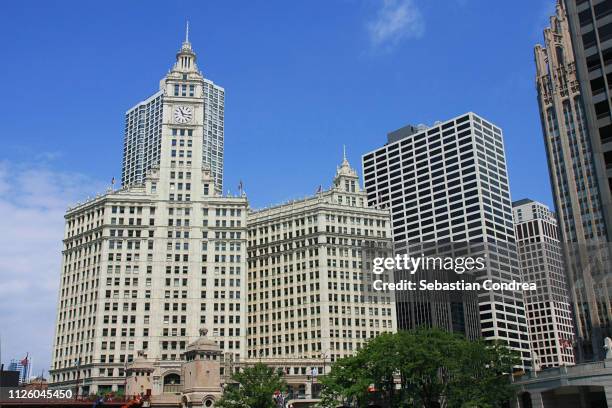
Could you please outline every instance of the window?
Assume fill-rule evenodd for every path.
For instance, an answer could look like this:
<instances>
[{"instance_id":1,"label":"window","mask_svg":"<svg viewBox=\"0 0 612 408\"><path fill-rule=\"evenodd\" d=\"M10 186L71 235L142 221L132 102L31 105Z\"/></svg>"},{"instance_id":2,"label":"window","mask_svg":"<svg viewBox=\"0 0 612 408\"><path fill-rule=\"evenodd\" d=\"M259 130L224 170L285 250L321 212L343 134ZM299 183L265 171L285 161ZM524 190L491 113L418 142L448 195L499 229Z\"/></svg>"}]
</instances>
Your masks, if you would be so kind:
<instances>
[{"instance_id":1,"label":"window","mask_svg":"<svg viewBox=\"0 0 612 408\"><path fill-rule=\"evenodd\" d=\"M603 101L595 104L595 109L597 116L598 119L608 116L610 113L610 109L607 101L605 100Z\"/></svg>"}]
</instances>

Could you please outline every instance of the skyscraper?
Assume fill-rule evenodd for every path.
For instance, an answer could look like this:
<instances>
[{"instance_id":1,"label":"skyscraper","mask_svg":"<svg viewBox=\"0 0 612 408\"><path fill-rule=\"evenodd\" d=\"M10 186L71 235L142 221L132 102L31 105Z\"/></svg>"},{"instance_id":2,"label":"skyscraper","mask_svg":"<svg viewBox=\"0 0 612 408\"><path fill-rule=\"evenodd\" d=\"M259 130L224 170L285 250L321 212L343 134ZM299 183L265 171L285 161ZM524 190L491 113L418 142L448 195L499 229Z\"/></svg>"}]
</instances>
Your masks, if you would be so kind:
<instances>
[{"instance_id":1,"label":"skyscraper","mask_svg":"<svg viewBox=\"0 0 612 408\"><path fill-rule=\"evenodd\" d=\"M357 173L344 157L329 190L320 189L314 196L261 210L248 212L248 354L250 358L281 359L295 359L309 358L333 361L353 354L363 346L367 340L382 333L396 331L395 305L393 293L388 291L369 291L364 288L372 285L372 275L365 253L370 249L389 249L391 241L389 211L368 207L365 193L360 187Z\"/></svg>"},{"instance_id":2,"label":"skyscraper","mask_svg":"<svg viewBox=\"0 0 612 408\"><path fill-rule=\"evenodd\" d=\"M26 358L21 360L11 360L8 366L8 371L15 371L19 372L19 384L23 384L27 383L29 379L29 375L31 367L31 362L26 355Z\"/></svg>"},{"instance_id":3,"label":"skyscraper","mask_svg":"<svg viewBox=\"0 0 612 408\"><path fill-rule=\"evenodd\" d=\"M501 129L472 112L425 129L409 126L390 133L385 146L363 156L363 167L366 193L369 205L387 208L391 210L393 240L397 251L413 256L424 254L450 254L458 256L486 257L486 266L472 277L479 282L490 279L496 282L520 281L504 147ZM481 333L487 339L500 339L521 353L524 365L529 365L530 358L527 328L522 291L482 291L478 293ZM398 306L398 321L402 321L404 312ZM396 295L396 301L399 306L403 301L401 293ZM464 310L463 315L472 320L469 311Z\"/></svg>"},{"instance_id":4,"label":"skyscraper","mask_svg":"<svg viewBox=\"0 0 612 408\"><path fill-rule=\"evenodd\" d=\"M216 192L221 194L223 185L224 136L224 114L225 90L204 77L196 65L196 55L189 42L188 27L185 41L177 54L176 62L167 76L160 81L160 90L148 98L126 111L122 177L122 184L125 186L142 183L146 175L155 165L159 164L161 151L161 130L163 125L164 109L169 107L164 102L167 97L188 97L203 104L203 111L197 113L204 129L204 137L201 152L202 163L210 168L215 184Z\"/></svg>"},{"instance_id":5,"label":"skyscraper","mask_svg":"<svg viewBox=\"0 0 612 408\"><path fill-rule=\"evenodd\" d=\"M53 387L75 387L83 394L122 389L124 382L124 366L141 350L160 367L160 374L180 372L180 357L187 345L199 337L199 330L205 326L225 357L237 361L246 354L246 227L247 197L225 197L218 194L214 177L200 155L208 142L210 120L205 114L209 84L201 79L190 44L186 41L178 54L175 66L162 81L160 95L147 102L146 114L159 115L155 131L158 159L152 162L141 183L128 183L117 191L112 191L69 209L66 214L58 311L50 375Z\"/></svg>"},{"instance_id":6,"label":"skyscraper","mask_svg":"<svg viewBox=\"0 0 612 408\"><path fill-rule=\"evenodd\" d=\"M612 60L612 49L607 41L611 25L599 20L605 16L609 1L593 5L588 1L567 0L567 13L562 2L558 0L555 15L550 18L551 25L544 30L545 46L535 46L536 80L541 119L556 212L558 216L560 237L565 259L566 273L574 311L577 339L577 360L602 359L601 345L604 337L612 334L611 290L612 286L612 274L610 270L610 247L612 220L612 209L610 202L609 168L612 164L612 119L609 107L609 78L603 72Z\"/></svg>"},{"instance_id":7,"label":"skyscraper","mask_svg":"<svg viewBox=\"0 0 612 408\"><path fill-rule=\"evenodd\" d=\"M607 242L612 242L612 174L610 170L612 166L612 115L611 104L612 76L608 72L612 64L612 25L609 17L612 13L612 2L591 0L566 0L567 14L567 24L564 18L552 19L558 25L552 28L550 35L558 33L555 44L561 43L561 50L567 43L566 34L558 32L569 29L575 62L575 70L582 99L588 132L586 136L590 144L590 152L593 171L589 179L583 178L584 182L592 184L598 191L599 201L594 212L601 212L599 224L591 232L587 226L584 236L589 238L604 237ZM563 14L561 0L557 4L558 15ZM571 58L568 48L565 57ZM598 232L603 229L603 233Z\"/></svg>"},{"instance_id":8,"label":"skyscraper","mask_svg":"<svg viewBox=\"0 0 612 408\"><path fill-rule=\"evenodd\" d=\"M573 345L574 335L571 306L567 287L564 264L564 256L559 239L556 217L544 204L528 199L513 202L514 219L523 281L535 283L538 290L524 292L529 334L532 351L536 352L541 368L575 364Z\"/></svg>"},{"instance_id":9,"label":"skyscraper","mask_svg":"<svg viewBox=\"0 0 612 408\"><path fill-rule=\"evenodd\" d=\"M559 220L563 240L567 242L575 242L607 237L606 226L604 219L606 210L602 204L602 196L599 190L590 131L586 121L585 109L588 105L588 99L585 103L577 74L567 17L562 3L558 2L556 15L551 17L551 27L544 29L545 48L540 45L535 45L536 78L544 138L546 145L552 183Z\"/></svg>"}]
</instances>

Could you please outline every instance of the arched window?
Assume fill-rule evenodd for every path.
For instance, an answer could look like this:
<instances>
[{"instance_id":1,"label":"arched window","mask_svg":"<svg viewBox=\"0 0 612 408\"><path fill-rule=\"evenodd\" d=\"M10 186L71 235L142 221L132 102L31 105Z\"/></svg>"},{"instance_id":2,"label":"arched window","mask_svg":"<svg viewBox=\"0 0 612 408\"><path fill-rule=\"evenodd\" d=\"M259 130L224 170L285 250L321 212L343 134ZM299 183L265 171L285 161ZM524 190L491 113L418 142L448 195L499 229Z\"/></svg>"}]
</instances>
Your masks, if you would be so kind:
<instances>
[{"instance_id":1,"label":"arched window","mask_svg":"<svg viewBox=\"0 0 612 408\"><path fill-rule=\"evenodd\" d=\"M172 385L179 384L181 383L180 379L180 375L179 375L175 373L172 373L165 376L163 384L166 385Z\"/></svg>"}]
</instances>

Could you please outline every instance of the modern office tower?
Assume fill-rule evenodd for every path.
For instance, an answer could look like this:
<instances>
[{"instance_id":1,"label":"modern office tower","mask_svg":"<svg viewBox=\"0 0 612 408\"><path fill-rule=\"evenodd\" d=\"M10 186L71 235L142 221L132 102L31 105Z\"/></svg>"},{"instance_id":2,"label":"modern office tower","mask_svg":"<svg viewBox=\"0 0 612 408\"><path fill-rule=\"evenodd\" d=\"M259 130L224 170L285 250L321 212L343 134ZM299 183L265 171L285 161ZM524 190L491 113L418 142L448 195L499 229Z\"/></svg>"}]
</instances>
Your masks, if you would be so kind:
<instances>
[{"instance_id":1,"label":"modern office tower","mask_svg":"<svg viewBox=\"0 0 612 408\"><path fill-rule=\"evenodd\" d=\"M503 282L520 281L520 276L502 134L502 130L472 112L423 130L408 126L388 134L389 144L363 156L364 181L369 205L391 209L393 240L397 251L413 256L424 254L483 257L486 265L472 277L481 283L488 279L498 283ZM522 291L482 291L478 293L482 337L489 339L498 339L507 342L510 347L522 353L523 364L528 365L530 358L527 327ZM402 300L397 293L396 302L400 304ZM457 280L463 279L464 275L457 275ZM398 314L405 313L398 308Z\"/></svg>"},{"instance_id":2,"label":"modern office tower","mask_svg":"<svg viewBox=\"0 0 612 408\"><path fill-rule=\"evenodd\" d=\"M571 365L575 363L573 346L574 334L570 300L565 275L563 250L560 244L556 216L544 204L528 199L513 202L514 219L522 278L524 282L536 283L537 291L524 291L526 311L531 348L538 356L540 367L545 368L566 365Z\"/></svg>"},{"instance_id":3,"label":"modern office tower","mask_svg":"<svg viewBox=\"0 0 612 408\"><path fill-rule=\"evenodd\" d=\"M52 387L78 387L80 395L122 388L124 383L124 366L141 350L164 371L180 372L180 357L187 345L199 337L199 330L206 326L210 336L219 346L225 357L235 361L246 354L246 233L247 197L225 197L216 193L214 177L200 155L208 135L204 112L206 101L203 95L205 83L191 80L199 77L189 43L184 43L175 66L162 82L162 95L159 162L147 173L143 183L128 185L117 191L111 191L68 210L63 245L59 303L51 373ZM180 92L184 84L189 91L186 95Z\"/></svg>"},{"instance_id":4,"label":"modern office tower","mask_svg":"<svg viewBox=\"0 0 612 408\"><path fill-rule=\"evenodd\" d=\"M334 361L341 357L353 354L364 345L367 340L383 332L394 332L396 328L395 306L392 293L369 291L365 288L373 283L372 269L364 263L364 252L369 248L388 248L391 242L389 212L367 206L365 194L360 187L357 174L345 158L338 168L332 187L309 198L248 213L248 357L272 360L285 358L310 358Z\"/></svg>"},{"instance_id":5,"label":"modern office tower","mask_svg":"<svg viewBox=\"0 0 612 408\"><path fill-rule=\"evenodd\" d=\"M164 108L168 109L168 104L164 103L165 98L183 96L202 104L203 109L197 113L204 128L204 137L201 151L203 163L210 168L215 182L216 193L221 194L223 185L224 133L224 106L225 90L202 75L196 64L196 55L191 46L187 36L177 56L177 61L168 75L160 81L160 90L145 100L137 104L126 112L122 178L122 185L127 186L143 182L148 171L159 163L162 146L161 135L164 117Z\"/></svg>"},{"instance_id":6,"label":"modern office tower","mask_svg":"<svg viewBox=\"0 0 612 408\"><path fill-rule=\"evenodd\" d=\"M411 290L409 291L396 291L395 299L396 303L397 325L399 329L408 330L423 327L438 327L450 332L458 333L470 339L476 339L481 337L478 296L476 291L454 290ZM429 283L435 281L449 283L455 282L459 279L454 272L438 270L436 271L427 271ZM395 281L399 283L403 280L415 282L416 286L423 276L418 273L414 275L398 269L395 273ZM460 279L472 283L476 281L469 275L463 275ZM406 252L401 250L395 251L400 254Z\"/></svg>"},{"instance_id":7,"label":"modern office tower","mask_svg":"<svg viewBox=\"0 0 612 408\"><path fill-rule=\"evenodd\" d=\"M610 171L612 150L612 120L609 107L609 75L603 75L612 60L612 47L608 40L611 23L606 23L610 2L571 1L567 0L567 14L562 2L558 0L555 15L551 17L551 26L544 30L545 46L535 46L536 78L541 119L556 212L558 216L560 239L563 248L576 328L576 357L579 361L603 358L601 347L604 337L612 335L611 289L612 279L610 272L610 248L612 221L612 208L610 204Z\"/></svg>"}]
</instances>

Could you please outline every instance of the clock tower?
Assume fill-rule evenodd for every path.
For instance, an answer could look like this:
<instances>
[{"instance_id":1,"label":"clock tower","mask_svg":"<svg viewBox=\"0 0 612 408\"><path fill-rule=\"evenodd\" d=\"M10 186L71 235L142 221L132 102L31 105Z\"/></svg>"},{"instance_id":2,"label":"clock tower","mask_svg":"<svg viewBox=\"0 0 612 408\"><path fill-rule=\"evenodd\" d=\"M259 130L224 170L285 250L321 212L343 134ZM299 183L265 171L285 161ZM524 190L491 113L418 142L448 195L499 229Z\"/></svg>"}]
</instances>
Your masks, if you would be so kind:
<instances>
[{"instance_id":1,"label":"clock tower","mask_svg":"<svg viewBox=\"0 0 612 408\"><path fill-rule=\"evenodd\" d=\"M210 176L211 170L210 165L197 153L204 151L205 125L205 81L196 64L196 55L192 49L187 30L186 38L176 56L176 62L170 71L160 82L160 91L163 95L161 129L161 150L159 162L159 181L158 192L171 201L190 201L193 196L199 197L204 194L204 185L193 181L200 180L205 176ZM213 187L207 193L215 192Z\"/></svg>"},{"instance_id":2,"label":"clock tower","mask_svg":"<svg viewBox=\"0 0 612 408\"><path fill-rule=\"evenodd\" d=\"M127 112L126 119L122 182L123 186L141 184L153 167L165 168L172 162L194 165L196 161L210 171L218 194L222 193L223 173L224 129L224 89L205 78L198 68L196 55L189 40L189 27L187 26L185 39L176 55L176 61L170 71L160 82L159 91ZM201 140L176 139L177 146L166 146L163 139L167 139L168 132L172 136L184 136L180 133L188 132L192 136L197 133ZM190 144L189 157L169 156L174 151L178 156L180 147L186 147ZM180 132L175 135L171 132Z\"/></svg>"}]
</instances>

